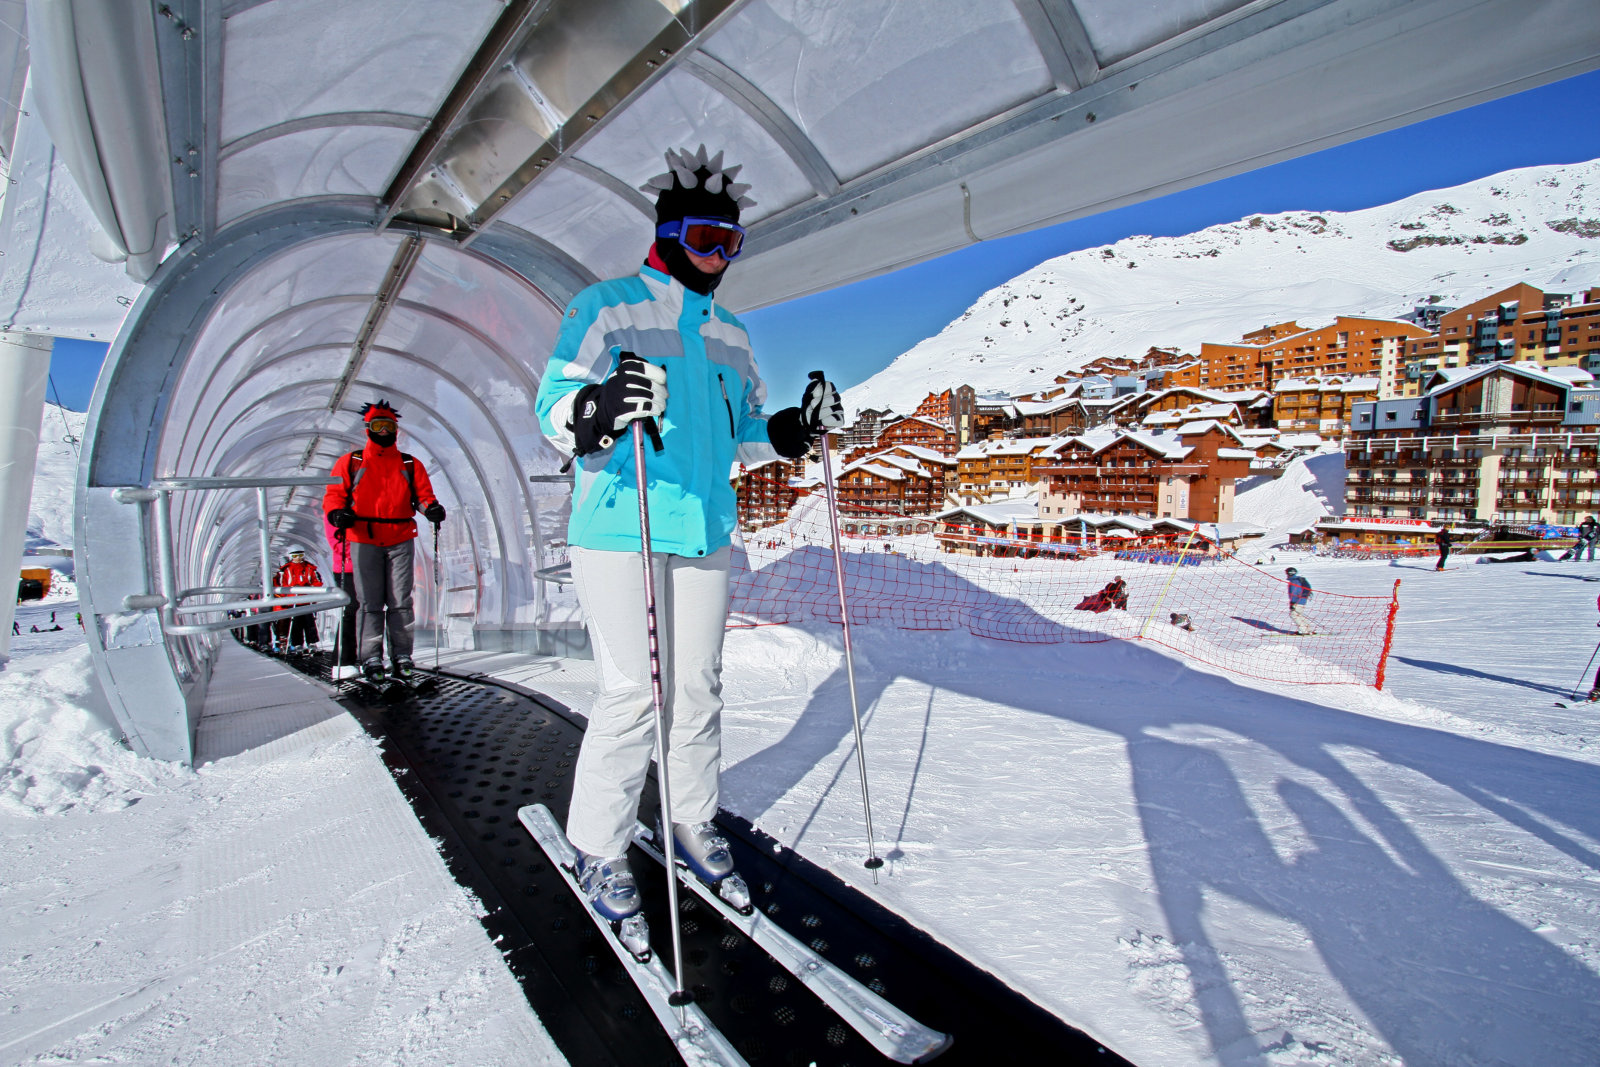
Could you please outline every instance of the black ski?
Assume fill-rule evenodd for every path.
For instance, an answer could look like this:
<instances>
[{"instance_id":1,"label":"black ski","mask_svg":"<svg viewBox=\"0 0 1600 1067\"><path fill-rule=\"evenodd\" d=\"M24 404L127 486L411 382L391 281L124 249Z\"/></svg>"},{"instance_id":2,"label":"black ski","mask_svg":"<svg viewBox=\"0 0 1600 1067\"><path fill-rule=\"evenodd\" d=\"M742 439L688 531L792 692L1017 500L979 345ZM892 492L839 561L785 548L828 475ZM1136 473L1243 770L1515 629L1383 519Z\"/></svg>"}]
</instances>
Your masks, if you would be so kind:
<instances>
[{"instance_id":1,"label":"black ski","mask_svg":"<svg viewBox=\"0 0 1600 1067\"><path fill-rule=\"evenodd\" d=\"M721 915L794 976L883 1055L899 1063L923 1063L949 1048L952 1038L947 1034L928 1028L810 949L758 910L745 915L687 869L679 865L677 873L680 881L718 910ZM635 845L664 866L664 857L655 845L654 834L642 825L635 825Z\"/></svg>"},{"instance_id":2,"label":"black ski","mask_svg":"<svg viewBox=\"0 0 1600 1067\"><path fill-rule=\"evenodd\" d=\"M579 898L582 909L596 924L686 1063L695 1067L747 1067L746 1062L694 1002L676 1007L668 1001L675 990L675 981L658 956L651 956L642 962L619 940L608 921L593 910L583 896L575 877L576 853L552 815L543 805L529 805L518 810L519 819L558 869L567 885Z\"/></svg>"}]
</instances>

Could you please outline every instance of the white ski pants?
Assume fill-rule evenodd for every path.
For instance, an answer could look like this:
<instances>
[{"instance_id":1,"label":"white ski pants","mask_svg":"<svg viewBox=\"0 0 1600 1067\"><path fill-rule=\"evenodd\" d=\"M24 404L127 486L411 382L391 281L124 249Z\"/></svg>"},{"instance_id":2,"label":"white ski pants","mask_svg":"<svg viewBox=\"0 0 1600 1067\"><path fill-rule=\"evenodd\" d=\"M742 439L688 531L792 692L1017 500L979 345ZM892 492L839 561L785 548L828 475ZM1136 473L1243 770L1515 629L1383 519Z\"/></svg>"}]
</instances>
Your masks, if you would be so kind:
<instances>
[{"instance_id":1,"label":"white ski pants","mask_svg":"<svg viewBox=\"0 0 1600 1067\"><path fill-rule=\"evenodd\" d=\"M592 708L577 762L566 835L581 852L607 858L625 855L656 741L642 561L638 553L571 548L573 582L586 618L599 675L600 690ZM718 807L722 653L727 611L731 549L724 548L703 559L653 553L658 635L668 733L667 760L673 818L678 824L711 820Z\"/></svg>"}]
</instances>

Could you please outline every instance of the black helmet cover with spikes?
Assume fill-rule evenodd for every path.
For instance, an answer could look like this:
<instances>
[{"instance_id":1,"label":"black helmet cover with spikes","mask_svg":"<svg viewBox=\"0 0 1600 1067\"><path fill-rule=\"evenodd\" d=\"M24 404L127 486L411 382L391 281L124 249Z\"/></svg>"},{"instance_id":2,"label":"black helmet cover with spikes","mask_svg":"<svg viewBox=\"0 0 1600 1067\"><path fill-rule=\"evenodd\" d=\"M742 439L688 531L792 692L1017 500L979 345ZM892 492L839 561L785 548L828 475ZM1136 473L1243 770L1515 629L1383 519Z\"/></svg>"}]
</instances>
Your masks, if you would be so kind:
<instances>
[{"instance_id":1,"label":"black helmet cover with spikes","mask_svg":"<svg viewBox=\"0 0 1600 1067\"><path fill-rule=\"evenodd\" d=\"M664 154L669 170L655 177L640 188L644 193L657 195L656 212L657 225L690 217L703 217L738 222L742 208L756 206L746 194L751 186L733 180L743 167L737 165L724 168L722 151L710 156L702 143L696 151L670 149ZM691 290L704 294L714 291L723 274L710 275L699 271L689 260L683 248L674 240L658 240L656 251L673 276Z\"/></svg>"}]
</instances>

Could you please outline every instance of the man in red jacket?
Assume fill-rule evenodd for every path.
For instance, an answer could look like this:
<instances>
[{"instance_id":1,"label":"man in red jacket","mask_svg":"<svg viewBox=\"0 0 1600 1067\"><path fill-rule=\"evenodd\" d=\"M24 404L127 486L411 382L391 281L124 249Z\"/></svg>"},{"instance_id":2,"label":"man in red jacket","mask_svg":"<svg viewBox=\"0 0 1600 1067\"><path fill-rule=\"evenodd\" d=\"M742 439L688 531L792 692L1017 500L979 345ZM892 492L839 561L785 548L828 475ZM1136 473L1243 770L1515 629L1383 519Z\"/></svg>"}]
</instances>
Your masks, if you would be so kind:
<instances>
[{"instance_id":1,"label":"man in red jacket","mask_svg":"<svg viewBox=\"0 0 1600 1067\"><path fill-rule=\"evenodd\" d=\"M434 525L442 523L447 514L435 495L423 463L396 448L399 414L388 402L380 400L361 409L369 444L338 459L331 472L339 481L326 489L322 506L330 523L345 534L350 548L356 595L360 604L357 653L364 677L380 684L385 678L383 662L384 637L387 632L390 660L395 676L406 682L412 678L414 545L418 527L412 516L419 511Z\"/></svg>"}]
</instances>

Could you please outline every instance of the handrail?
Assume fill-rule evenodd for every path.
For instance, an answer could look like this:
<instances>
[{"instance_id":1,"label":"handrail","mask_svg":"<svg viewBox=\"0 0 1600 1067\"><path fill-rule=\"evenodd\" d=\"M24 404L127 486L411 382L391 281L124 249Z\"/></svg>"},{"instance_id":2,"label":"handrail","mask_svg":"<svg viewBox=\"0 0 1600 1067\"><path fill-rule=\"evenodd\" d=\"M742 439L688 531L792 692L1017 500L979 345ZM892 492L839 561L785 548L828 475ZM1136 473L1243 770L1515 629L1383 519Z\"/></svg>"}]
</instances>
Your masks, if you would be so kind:
<instances>
[{"instance_id":1,"label":"handrail","mask_svg":"<svg viewBox=\"0 0 1600 1067\"><path fill-rule=\"evenodd\" d=\"M121 487L112 496L119 502L150 507L155 526L157 572L152 576L146 556L146 588L157 587L160 593L132 594L124 598L124 610L158 610L164 634L180 636L223 631L251 624L236 618L193 620L220 613L246 611L281 619L343 607L351 602L348 593L335 587L286 587L273 584L267 490L273 488L307 487L337 484L339 480L326 476L240 477L195 476L155 479L147 487ZM209 585L179 591L171 524L171 495L176 492L229 490L252 489L256 492L261 554L261 582L259 586ZM205 603L190 603L195 597L232 596L236 599Z\"/></svg>"}]
</instances>

